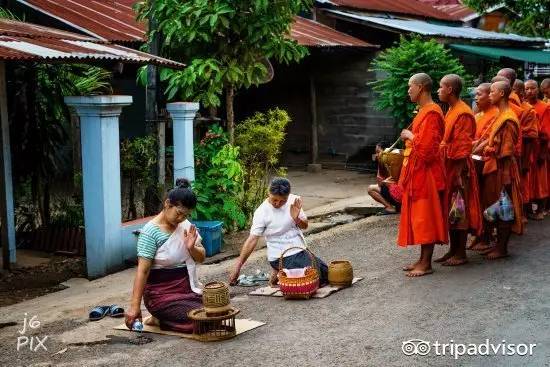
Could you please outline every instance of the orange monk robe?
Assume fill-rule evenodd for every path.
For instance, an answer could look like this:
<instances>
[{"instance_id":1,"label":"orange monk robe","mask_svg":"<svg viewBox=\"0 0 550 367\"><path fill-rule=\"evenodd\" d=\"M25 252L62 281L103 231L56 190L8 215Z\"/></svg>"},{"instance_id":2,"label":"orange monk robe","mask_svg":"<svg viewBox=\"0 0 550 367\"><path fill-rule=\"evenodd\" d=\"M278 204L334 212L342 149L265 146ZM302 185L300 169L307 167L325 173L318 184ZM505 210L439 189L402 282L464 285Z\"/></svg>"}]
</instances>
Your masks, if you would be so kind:
<instances>
[{"instance_id":1,"label":"orange monk robe","mask_svg":"<svg viewBox=\"0 0 550 367\"><path fill-rule=\"evenodd\" d=\"M445 188L445 180L442 162L438 155L439 146L444 133L444 123L442 110L436 103L430 103L420 109L413 121L411 129L415 138L411 141L407 140L402 169L399 182L403 190L403 195L398 237L398 246L418 245L444 243L448 242L447 220L443 216L440 193Z\"/></svg>"},{"instance_id":2,"label":"orange monk robe","mask_svg":"<svg viewBox=\"0 0 550 367\"><path fill-rule=\"evenodd\" d=\"M539 125L539 143L537 151L537 168L538 174L537 176L538 180L533 188L537 192L536 199L546 199L550 194L550 151L549 147L550 127L550 106L539 100L533 106L534 109L538 117Z\"/></svg>"},{"instance_id":3,"label":"orange monk robe","mask_svg":"<svg viewBox=\"0 0 550 367\"><path fill-rule=\"evenodd\" d=\"M535 169L535 161L536 147L538 143L538 118L535 110L529 103L523 102L521 106L523 110L520 121L522 140L522 146L520 166L521 176L522 199L524 204L529 203L533 197L532 183L533 173Z\"/></svg>"},{"instance_id":4,"label":"orange monk robe","mask_svg":"<svg viewBox=\"0 0 550 367\"><path fill-rule=\"evenodd\" d=\"M524 111L521 105L521 101L518 95L514 92L512 92L509 97L509 107L515 114L517 118L518 125L519 131L519 139L516 145L515 154L518 160L518 164L521 157L522 143L522 134L521 127L519 124L521 120Z\"/></svg>"},{"instance_id":5,"label":"orange monk robe","mask_svg":"<svg viewBox=\"0 0 550 367\"><path fill-rule=\"evenodd\" d=\"M481 209L479 199L479 191L477 175L471 156L472 146L476 131L476 123L474 115L469 106L460 99L455 106L451 106L445 117L445 131L440 150L445 166L446 183L444 201L444 214L447 219L452 200L453 194L459 190L463 196L465 204L466 214L465 218L458 223L450 225L451 229L462 230L467 230L476 235L481 234L482 224Z\"/></svg>"},{"instance_id":6,"label":"orange monk robe","mask_svg":"<svg viewBox=\"0 0 550 367\"><path fill-rule=\"evenodd\" d=\"M495 120L499 113L498 108L492 105L486 110L480 112L475 115L476 123L476 129L475 140L480 140L485 133L489 131L490 124Z\"/></svg>"},{"instance_id":7,"label":"orange monk robe","mask_svg":"<svg viewBox=\"0 0 550 367\"><path fill-rule=\"evenodd\" d=\"M520 181L520 175L515 155L515 148L520 131L519 126L519 122L516 116L512 110L509 109L499 114L492 127L487 145L484 150L483 155L485 161L483 171L484 178L481 192L482 208L487 208L498 200L503 189L506 189L512 201L514 209L514 221L512 227L513 232L520 234L523 233L523 208L521 196Z\"/></svg>"}]
</instances>

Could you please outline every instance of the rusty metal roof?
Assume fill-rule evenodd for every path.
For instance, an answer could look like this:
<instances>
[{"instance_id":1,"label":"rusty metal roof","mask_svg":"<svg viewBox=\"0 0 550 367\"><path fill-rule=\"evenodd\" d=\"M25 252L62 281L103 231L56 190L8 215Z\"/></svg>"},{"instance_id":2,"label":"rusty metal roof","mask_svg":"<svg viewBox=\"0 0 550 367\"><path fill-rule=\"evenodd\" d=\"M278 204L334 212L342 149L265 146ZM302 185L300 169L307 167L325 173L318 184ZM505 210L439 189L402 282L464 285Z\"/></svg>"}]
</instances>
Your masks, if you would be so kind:
<instances>
[{"instance_id":1,"label":"rusty metal roof","mask_svg":"<svg viewBox=\"0 0 550 367\"><path fill-rule=\"evenodd\" d=\"M333 7L340 8L340 7L358 10L400 14L426 18L430 18L451 21L456 21L460 19L439 10L430 5L417 0L315 0L320 4L325 4Z\"/></svg>"},{"instance_id":2,"label":"rusty metal roof","mask_svg":"<svg viewBox=\"0 0 550 367\"><path fill-rule=\"evenodd\" d=\"M137 0L23 0L16 0L34 9L41 13L52 17L90 36L107 41L118 42L144 42L146 38L146 24L137 21L132 6ZM320 47L327 46L340 46L373 47L372 45L317 23L297 16L296 21L292 26L291 37L304 46Z\"/></svg>"},{"instance_id":3,"label":"rusty metal roof","mask_svg":"<svg viewBox=\"0 0 550 367\"><path fill-rule=\"evenodd\" d=\"M291 29L291 37L301 45L315 47L340 47L344 46L351 47L364 47L377 48L378 46L370 44L361 40L335 30L318 22L300 17L295 17L295 21Z\"/></svg>"},{"instance_id":4,"label":"rusty metal roof","mask_svg":"<svg viewBox=\"0 0 550 367\"><path fill-rule=\"evenodd\" d=\"M18 60L52 62L57 61L86 63L91 60L98 61L118 61L127 63L152 64L174 68L184 68L184 64L131 49L123 46L110 44L96 39L69 32L60 31L56 29L36 25L29 23L0 19L0 60Z\"/></svg>"},{"instance_id":5,"label":"rusty metal roof","mask_svg":"<svg viewBox=\"0 0 550 367\"><path fill-rule=\"evenodd\" d=\"M434 7L439 10L448 14L454 17L462 20L469 19L477 15L476 11L462 4L449 4L447 5L435 5Z\"/></svg>"},{"instance_id":6,"label":"rusty metal roof","mask_svg":"<svg viewBox=\"0 0 550 367\"><path fill-rule=\"evenodd\" d=\"M32 38L34 37L58 39L93 41L97 42L97 39L82 35L42 26L13 20L1 19L0 22L0 35L19 36Z\"/></svg>"},{"instance_id":7,"label":"rusty metal roof","mask_svg":"<svg viewBox=\"0 0 550 367\"><path fill-rule=\"evenodd\" d=\"M440 37L448 39L465 40L494 43L514 43L521 44L525 46L536 46L540 47L544 46L546 40L543 38L522 36L509 33L500 33L487 31L475 28L460 26L451 26L431 23L424 21L412 19L396 19L370 16L359 12L332 10L327 9L326 14L334 17L367 25L376 28L401 32L408 32L433 37Z\"/></svg>"},{"instance_id":8,"label":"rusty metal roof","mask_svg":"<svg viewBox=\"0 0 550 367\"><path fill-rule=\"evenodd\" d=\"M28 6L43 14L50 16L64 23L93 37L110 41L137 42L141 42L145 41L146 27L144 23L137 22L135 13L132 8L136 0L16 0L20 3Z\"/></svg>"}]
</instances>

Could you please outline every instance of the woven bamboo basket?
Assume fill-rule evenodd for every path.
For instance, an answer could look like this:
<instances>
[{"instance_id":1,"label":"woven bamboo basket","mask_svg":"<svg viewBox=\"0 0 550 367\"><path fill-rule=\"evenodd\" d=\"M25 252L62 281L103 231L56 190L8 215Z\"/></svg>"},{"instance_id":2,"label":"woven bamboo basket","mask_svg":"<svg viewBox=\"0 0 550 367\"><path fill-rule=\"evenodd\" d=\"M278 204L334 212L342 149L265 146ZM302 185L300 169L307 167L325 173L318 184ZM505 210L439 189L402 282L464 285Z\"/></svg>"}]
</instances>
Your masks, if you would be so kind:
<instances>
[{"instance_id":1,"label":"woven bamboo basket","mask_svg":"<svg viewBox=\"0 0 550 367\"><path fill-rule=\"evenodd\" d=\"M229 339L236 336L236 331L235 316L241 311L235 308L231 307L225 315L217 316L208 316L204 308L196 309L188 312L188 316L193 322L193 334L198 340L205 341L219 341Z\"/></svg>"},{"instance_id":2,"label":"woven bamboo basket","mask_svg":"<svg viewBox=\"0 0 550 367\"><path fill-rule=\"evenodd\" d=\"M279 261L279 270L278 275L279 283L279 287L285 299L308 299L319 289L319 274L317 270L317 265L316 258L309 249L305 249L301 247L290 247L281 254ZM285 253L292 249L301 249L306 251L310 257L312 266L307 268L305 272L305 276L296 278L288 278L283 270L283 258Z\"/></svg>"},{"instance_id":3,"label":"woven bamboo basket","mask_svg":"<svg viewBox=\"0 0 550 367\"><path fill-rule=\"evenodd\" d=\"M202 297L205 311L207 315L212 316L223 315L227 313L231 308L230 303L229 288L227 284L223 282L214 281L214 282L207 283L204 287Z\"/></svg>"},{"instance_id":4,"label":"woven bamboo basket","mask_svg":"<svg viewBox=\"0 0 550 367\"><path fill-rule=\"evenodd\" d=\"M343 287L347 287L351 286L353 279L353 270L352 266L350 262L346 260L335 260L330 263L328 269L328 280L330 285Z\"/></svg>"}]
</instances>

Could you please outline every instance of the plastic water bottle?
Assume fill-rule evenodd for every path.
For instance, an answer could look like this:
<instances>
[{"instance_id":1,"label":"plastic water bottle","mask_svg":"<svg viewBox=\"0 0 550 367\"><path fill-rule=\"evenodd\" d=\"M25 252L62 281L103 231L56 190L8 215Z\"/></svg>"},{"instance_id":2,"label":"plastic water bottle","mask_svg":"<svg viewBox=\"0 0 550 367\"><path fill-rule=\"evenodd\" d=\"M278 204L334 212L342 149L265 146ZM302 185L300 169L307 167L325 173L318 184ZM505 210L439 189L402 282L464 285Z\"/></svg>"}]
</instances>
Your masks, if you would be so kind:
<instances>
[{"instance_id":1,"label":"plastic water bottle","mask_svg":"<svg viewBox=\"0 0 550 367\"><path fill-rule=\"evenodd\" d=\"M141 332L143 331L143 325L141 321L136 319L132 325L132 331L136 331Z\"/></svg>"}]
</instances>

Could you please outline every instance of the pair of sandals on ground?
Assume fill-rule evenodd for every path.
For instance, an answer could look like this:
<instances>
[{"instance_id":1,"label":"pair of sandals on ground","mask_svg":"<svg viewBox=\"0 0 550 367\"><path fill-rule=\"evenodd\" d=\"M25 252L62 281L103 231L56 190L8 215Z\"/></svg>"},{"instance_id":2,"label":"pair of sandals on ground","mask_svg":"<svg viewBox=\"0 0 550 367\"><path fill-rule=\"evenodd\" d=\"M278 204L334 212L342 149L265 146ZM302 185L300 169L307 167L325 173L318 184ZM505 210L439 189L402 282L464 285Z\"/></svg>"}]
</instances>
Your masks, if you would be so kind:
<instances>
[{"instance_id":1,"label":"pair of sandals on ground","mask_svg":"<svg viewBox=\"0 0 550 367\"><path fill-rule=\"evenodd\" d=\"M107 316L113 317L114 318L118 318L123 317L125 312L123 308L115 304L108 306L99 306L95 307L90 311L89 316L89 321L97 321L102 319Z\"/></svg>"}]
</instances>

